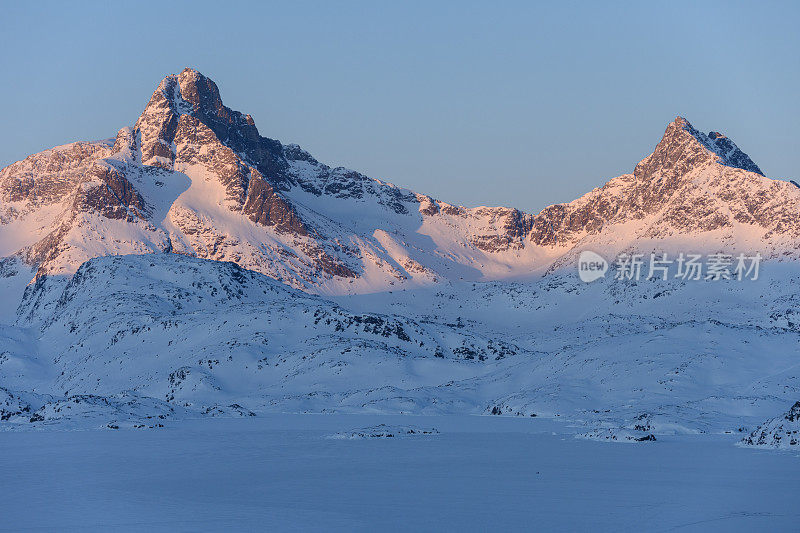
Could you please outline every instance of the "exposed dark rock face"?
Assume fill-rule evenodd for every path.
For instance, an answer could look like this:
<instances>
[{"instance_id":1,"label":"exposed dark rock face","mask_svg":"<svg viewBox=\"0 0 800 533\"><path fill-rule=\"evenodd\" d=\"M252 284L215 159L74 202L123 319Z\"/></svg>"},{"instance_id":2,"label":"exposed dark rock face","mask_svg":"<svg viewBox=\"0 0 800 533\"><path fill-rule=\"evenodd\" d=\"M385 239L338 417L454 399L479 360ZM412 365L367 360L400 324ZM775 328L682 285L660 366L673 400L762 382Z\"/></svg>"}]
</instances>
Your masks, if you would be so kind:
<instances>
[{"instance_id":1,"label":"exposed dark rock face","mask_svg":"<svg viewBox=\"0 0 800 533\"><path fill-rule=\"evenodd\" d=\"M35 154L0 170L0 201L9 202L28 202L33 207L51 204L60 201L73 192L76 184L82 180L82 175L95 159L110 154L109 145L102 143L76 142L72 144Z\"/></svg>"},{"instance_id":2,"label":"exposed dark rock face","mask_svg":"<svg viewBox=\"0 0 800 533\"><path fill-rule=\"evenodd\" d=\"M35 154L0 171L0 201L18 203L19 207L15 206L4 213L3 206L0 202L0 223L5 223L4 217L12 218L29 214L44 206L61 205L62 212L51 224L48 232L37 242L19 251L28 264L39 266L38 274L46 273L49 264L70 247L63 242L81 213L95 213L106 218L131 222L147 220L149 209L142 197L125 175L125 171L101 160L113 152L110 142L92 143L74 143Z\"/></svg>"},{"instance_id":3,"label":"exposed dark rock face","mask_svg":"<svg viewBox=\"0 0 800 533\"><path fill-rule=\"evenodd\" d=\"M172 147L180 117L179 100L175 98L178 92L177 81L172 77L167 77L154 93L149 101L145 111L138 120L135 129L142 136L141 155L142 163L165 168L171 168L175 160L175 156Z\"/></svg>"},{"instance_id":4,"label":"exposed dark rock face","mask_svg":"<svg viewBox=\"0 0 800 533\"><path fill-rule=\"evenodd\" d=\"M634 171L635 185L629 196L630 202L629 208L637 218L658 210L675 195L678 190L687 185L686 176L694 170L717 163L733 168L737 168L761 174L760 169L727 138L713 131L708 137L697 130L684 118L679 117L668 126L663 137L651 155L638 164ZM691 210L695 219L703 221L704 229L714 229L726 224L716 213L708 200L698 204L683 206L683 212L679 209L672 213L668 220L675 222L685 219Z\"/></svg>"},{"instance_id":5,"label":"exposed dark rock face","mask_svg":"<svg viewBox=\"0 0 800 533\"><path fill-rule=\"evenodd\" d=\"M300 245L303 252L313 260L316 267L327 275L345 278L353 278L357 277L357 273L344 264L338 261L326 252L323 247L312 245Z\"/></svg>"},{"instance_id":6,"label":"exposed dark rock face","mask_svg":"<svg viewBox=\"0 0 800 533\"><path fill-rule=\"evenodd\" d=\"M532 229L534 220L533 216L515 209L496 208L491 211L490 218L492 222L499 221L501 230L499 234L478 235L472 239L472 244L479 249L488 252L499 252L512 249L514 250L523 248L525 238Z\"/></svg>"},{"instance_id":7,"label":"exposed dark rock face","mask_svg":"<svg viewBox=\"0 0 800 533\"><path fill-rule=\"evenodd\" d=\"M569 204L560 204L547 207L534 218L530 238L531 242L541 246L551 246L570 241L574 235L582 232L595 233L602 229L603 225L614 217L620 211L620 206L605 198L597 198L596 200L581 206L574 208Z\"/></svg>"},{"instance_id":8,"label":"exposed dark rock face","mask_svg":"<svg viewBox=\"0 0 800 533\"><path fill-rule=\"evenodd\" d=\"M785 416L785 420L792 422L800 421L800 401L796 402Z\"/></svg>"},{"instance_id":9,"label":"exposed dark rock face","mask_svg":"<svg viewBox=\"0 0 800 533\"><path fill-rule=\"evenodd\" d=\"M138 145L133 129L129 127L126 127L119 130L115 139L111 152L116 154L124 151L130 153L137 153Z\"/></svg>"},{"instance_id":10,"label":"exposed dark rock face","mask_svg":"<svg viewBox=\"0 0 800 533\"><path fill-rule=\"evenodd\" d=\"M23 251L25 262L31 265L38 265L41 273L45 273L43 267L48 263L58 257L66 248L63 241L71 226L71 220L70 220L59 225L38 242Z\"/></svg>"},{"instance_id":11,"label":"exposed dark rock face","mask_svg":"<svg viewBox=\"0 0 800 533\"><path fill-rule=\"evenodd\" d=\"M0 422L4 422L10 420L18 418L28 418L31 416L32 408L24 399L3 387L0 387Z\"/></svg>"},{"instance_id":12,"label":"exposed dark rock face","mask_svg":"<svg viewBox=\"0 0 800 533\"><path fill-rule=\"evenodd\" d=\"M222 185L226 188L227 198L231 203L232 210L240 210L244 204L249 184L250 169L236 154L233 150L221 143L210 128L195 117L188 115L182 115L176 133L176 161L188 164L201 164L216 175Z\"/></svg>"},{"instance_id":13,"label":"exposed dark rock face","mask_svg":"<svg viewBox=\"0 0 800 533\"><path fill-rule=\"evenodd\" d=\"M418 202L416 194L410 192L388 184L381 183L358 172L341 167L333 168L317 163L314 158L296 158L292 161L306 161L316 166L314 176L290 176L291 182L299 186L306 192L319 196L326 196L339 199L356 199L373 198L381 205L401 215L409 214L409 210L405 204L412 204Z\"/></svg>"},{"instance_id":14,"label":"exposed dark rock face","mask_svg":"<svg viewBox=\"0 0 800 533\"><path fill-rule=\"evenodd\" d=\"M181 97L192 106L192 115L205 124L214 132L219 141L241 155L249 162L254 163L261 174L274 183L286 181L282 144L278 141L261 137L251 116L233 110L223 105L217 86L213 81L193 69L186 68L178 76Z\"/></svg>"},{"instance_id":15,"label":"exposed dark rock face","mask_svg":"<svg viewBox=\"0 0 800 533\"><path fill-rule=\"evenodd\" d=\"M438 202L427 196L423 196L420 200L420 206L419 211L422 215L431 216L438 214L441 210Z\"/></svg>"},{"instance_id":16,"label":"exposed dark rock face","mask_svg":"<svg viewBox=\"0 0 800 533\"><path fill-rule=\"evenodd\" d=\"M138 218L142 219L146 218L146 207L143 199L130 182L119 170L103 165L97 164L92 167L88 175L91 180L83 187L79 188L75 198L74 207L75 212L86 211L94 211L109 219L123 219L129 222L133 222Z\"/></svg>"},{"instance_id":17,"label":"exposed dark rock face","mask_svg":"<svg viewBox=\"0 0 800 533\"><path fill-rule=\"evenodd\" d=\"M317 160L299 146L295 144L283 145L283 152L284 158L290 161L304 161L313 164L319 164Z\"/></svg>"},{"instance_id":18,"label":"exposed dark rock face","mask_svg":"<svg viewBox=\"0 0 800 533\"><path fill-rule=\"evenodd\" d=\"M582 236L598 233L608 224L639 220L662 212L661 216L643 236L657 238L676 233L697 233L732 227L734 222L758 225L769 231L783 231L794 224L786 211L771 209L770 200L783 187L775 181L766 186L751 175L740 173L738 169L764 176L756 164L728 138L716 131L706 135L698 131L685 118L679 117L669 125L653 153L636 166L632 175L615 178L602 187L569 204L560 204L545 208L534 219L530 240L537 245L548 246L571 243ZM720 209L720 199L726 203L726 209ZM701 175L704 182L701 186L696 181Z\"/></svg>"},{"instance_id":19,"label":"exposed dark rock face","mask_svg":"<svg viewBox=\"0 0 800 533\"><path fill-rule=\"evenodd\" d=\"M446 205L442 207L442 212L448 215L453 216L463 216L466 210L463 207L459 206Z\"/></svg>"},{"instance_id":20,"label":"exposed dark rock face","mask_svg":"<svg viewBox=\"0 0 800 533\"><path fill-rule=\"evenodd\" d=\"M282 145L277 141L261 137L252 118L223 105L217 86L213 81L194 70L186 68L178 75L165 78L153 95L135 128L142 140L142 163L173 169L176 163L191 165L200 163L217 176L227 192L228 207L235 211L241 211L254 222L268 226L273 226L280 231L308 235L308 231L293 206L279 191L288 188L287 165ZM300 157L301 150L291 151L295 157Z\"/></svg>"},{"instance_id":21,"label":"exposed dark rock face","mask_svg":"<svg viewBox=\"0 0 800 533\"><path fill-rule=\"evenodd\" d=\"M759 167L727 137L720 133L711 131L707 136L709 148L719 155L721 163L734 168L738 168L763 175L763 173Z\"/></svg>"},{"instance_id":22,"label":"exposed dark rock face","mask_svg":"<svg viewBox=\"0 0 800 533\"><path fill-rule=\"evenodd\" d=\"M668 126L664 135L652 154L637 165L634 171L635 183L630 195L628 209L635 218L640 218L657 210L684 184L683 179L691 170L716 162L716 155L702 140L703 134L694 129L685 119L679 117Z\"/></svg>"},{"instance_id":23,"label":"exposed dark rock face","mask_svg":"<svg viewBox=\"0 0 800 533\"><path fill-rule=\"evenodd\" d=\"M276 192L274 188L257 170L253 170L248 183L247 197L243 207L243 212L254 222L267 226L273 226L280 231L294 233L300 235L308 235L307 230L291 205L281 196Z\"/></svg>"},{"instance_id":24,"label":"exposed dark rock face","mask_svg":"<svg viewBox=\"0 0 800 533\"><path fill-rule=\"evenodd\" d=\"M746 437L742 441L744 445L774 448L795 449L800 446L800 401L797 401L789 410L785 415L777 417L767 421L753 431Z\"/></svg>"},{"instance_id":25,"label":"exposed dark rock face","mask_svg":"<svg viewBox=\"0 0 800 533\"><path fill-rule=\"evenodd\" d=\"M763 175L758 166L729 139L720 133L712 132L706 135L696 129L683 117L677 117L667 128L661 140L655 149L653 154L638 164L633 174L639 179L647 180L657 176L671 178L667 180L671 182L695 168L714 162L733 168L738 168Z\"/></svg>"}]
</instances>

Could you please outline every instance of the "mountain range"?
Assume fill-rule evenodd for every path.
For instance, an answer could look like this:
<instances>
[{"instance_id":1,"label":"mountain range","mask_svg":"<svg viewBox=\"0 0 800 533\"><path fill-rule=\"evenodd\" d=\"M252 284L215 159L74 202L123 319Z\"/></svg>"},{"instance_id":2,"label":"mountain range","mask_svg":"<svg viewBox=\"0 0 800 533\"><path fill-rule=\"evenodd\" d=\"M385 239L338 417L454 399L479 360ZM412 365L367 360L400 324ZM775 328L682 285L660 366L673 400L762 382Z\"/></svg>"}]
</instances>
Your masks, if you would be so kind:
<instances>
[{"instance_id":1,"label":"mountain range","mask_svg":"<svg viewBox=\"0 0 800 533\"><path fill-rule=\"evenodd\" d=\"M800 366L795 358L800 325L797 315L800 188L790 182L771 179L723 133L698 131L682 116L671 122L653 152L632 169L569 203L550 206L533 215L510 207L461 207L342 168L330 168L299 147L261 136L251 116L226 108L214 81L189 68L162 80L136 122L105 141L72 143L35 154L0 170L0 296L6 303L0 316L0 416L8 427L86 422L145 427L175 416L245 416L271 410L309 411L456 412L559 417L579 425L587 438L635 440L666 432L740 432L789 409L800 393ZM588 286L577 279L574 262L582 250L593 250L610 259L620 253L759 253L765 260L760 278L752 281L602 280Z\"/></svg>"}]
</instances>

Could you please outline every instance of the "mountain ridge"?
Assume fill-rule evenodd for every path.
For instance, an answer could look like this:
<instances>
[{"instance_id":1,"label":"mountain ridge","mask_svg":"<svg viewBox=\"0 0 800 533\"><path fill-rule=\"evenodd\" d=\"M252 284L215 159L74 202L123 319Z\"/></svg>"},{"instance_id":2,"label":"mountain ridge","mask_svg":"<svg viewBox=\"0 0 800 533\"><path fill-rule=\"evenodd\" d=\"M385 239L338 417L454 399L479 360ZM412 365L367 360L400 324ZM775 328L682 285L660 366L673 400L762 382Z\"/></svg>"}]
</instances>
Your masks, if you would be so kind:
<instances>
[{"instance_id":1,"label":"mountain ridge","mask_svg":"<svg viewBox=\"0 0 800 533\"><path fill-rule=\"evenodd\" d=\"M794 219L800 207L800 192L789 183L766 179L757 165L729 139L716 131L705 135L680 116L670 123L653 153L637 164L633 172L613 179L570 203L550 205L534 215L513 208L456 206L343 168L325 166L300 147L261 136L251 116L225 107L215 81L190 68L162 79L133 127L121 128L113 142L78 142L41 152L0 170L0 234L5 239L13 226L18 235L0 250L2 256L19 255L41 275L74 272L83 261L101 255L167 251L232 262L308 291L332 294L386 290L396 286L420 286L446 279L487 280L546 272L569 262L580 245L614 252L647 241L692 241L694 246L714 249L740 243L763 248L764 255L777 257L800 248L800 227ZM52 221L41 226L29 219Z\"/></svg>"}]
</instances>

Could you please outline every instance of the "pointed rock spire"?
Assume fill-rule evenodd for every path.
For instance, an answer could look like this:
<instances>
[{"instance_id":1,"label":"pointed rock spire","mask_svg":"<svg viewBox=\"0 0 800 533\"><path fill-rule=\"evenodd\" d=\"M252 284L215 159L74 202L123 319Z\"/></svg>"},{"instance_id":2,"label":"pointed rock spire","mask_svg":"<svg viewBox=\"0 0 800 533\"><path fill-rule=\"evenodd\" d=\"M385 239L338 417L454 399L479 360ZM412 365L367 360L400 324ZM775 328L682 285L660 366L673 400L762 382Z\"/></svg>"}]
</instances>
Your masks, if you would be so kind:
<instances>
[{"instance_id":1,"label":"pointed rock spire","mask_svg":"<svg viewBox=\"0 0 800 533\"><path fill-rule=\"evenodd\" d=\"M136 124L135 128L141 135L142 162L146 164L169 167L175 162L174 143L181 115L188 115L210 130L220 143L230 149L246 162L256 167L265 178L279 186L286 180L285 172L286 164L281 143L261 136L252 117L226 107L223 103L216 83L196 70L186 67L180 74L167 76L162 80Z\"/></svg>"},{"instance_id":2,"label":"pointed rock spire","mask_svg":"<svg viewBox=\"0 0 800 533\"><path fill-rule=\"evenodd\" d=\"M656 174L663 176L671 176L681 175L704 164L716 163L757 173L763 175L759 167L727 137L717 132L712 132L707 135L696 129L683 117L679 116L667 126L665 133L652 154L638 165L634 173L640 178L649 178Z\"/></svg>"},{"instance_id":3,"label":"pointed rock spire","mask_svg":"<svg viewBox=\"0 0 800 533\"><path fill-rule=\"evenodd\" d=\"M280 231L306 235L307 230L293 206L280 192L287 184L286 169L288 165L281 143L260 136L252 117L226 107L223 103L216 83L196 70L187 68L178 74L167 76L162 80L136 124L130 140L121 132L114 150L135 144L138 134L142 164L174 169L176 165L202 165L216 176L227 192L226 202L231 210L243 213L256 223L275 227Z\"/></svg>"}]
</instances>

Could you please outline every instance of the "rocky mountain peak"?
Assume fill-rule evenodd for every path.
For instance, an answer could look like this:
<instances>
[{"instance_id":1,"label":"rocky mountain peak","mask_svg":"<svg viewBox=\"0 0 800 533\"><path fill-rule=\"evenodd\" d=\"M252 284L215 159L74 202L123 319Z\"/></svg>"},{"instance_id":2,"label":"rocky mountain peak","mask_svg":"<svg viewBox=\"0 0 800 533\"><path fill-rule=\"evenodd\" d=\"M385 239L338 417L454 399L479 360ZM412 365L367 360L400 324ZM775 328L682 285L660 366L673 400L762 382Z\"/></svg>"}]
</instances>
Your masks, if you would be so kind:
<instances>
[{"instance_id":1,"label":"rocky mountain peak","mask_svg":"<svg viewBox=\"0 0 800 533\"><path fill-rule=\"evenodd\" d=\"M201 136L204 143L212 141L228 148L246 163L253 166L268 180L278 186L285 181L285 164L281 142L260 136L253 117L231 109L224 105L217 84L195 69L186 68L179 73L167 76L160 83L134 128L141 134L142 163L170 167L175 161L174 145L181 136L191 135L195 143ZM210 131L206 136L199 130Z\"/></svg>"},{"instance_id":2,"label":"rocky mountain peak","mask_svg":"<svg viewBox=\"0 0 800 533\"><path fill-rule=\"evenodd\" d=\"M645 176L658 169L668 172L673 169L683 174L692 169L705 164L715 163L756 173L763 175L759 167L727 137L721 133L714 131L706 134L698 130L684 117L679 116L668 125L663 136L651 156L640 163L641 169L637 166L638 174Z\"/></svg>"},{"instance_id":3,"label":"rocky mountain peak","mask_svg":"<svg viewBox=\"0 0 800 533\"><path fill-rule=\"evenodd\" d=\"M194 69L186 68L176 76L181 98L191 106L191 114L212 129L221 142L236 141L246 144L256 143L260 138L258 131L252 118L225 106L222 101L219 90L215 82Z\"/></svg>"},{"instance_id":4,"label":"rocky mountain peak","mask_svg":"<svg viewBox=\"0 0 800 533\"><path fill-rule=\"evenodd\" d=\"M221 99L218 87L214 81L195 70L187 67L176 76L181 96L186 102L191 104L195 112L212 113L224 110L224 106Z\"/></svg>"},{"instance_id":5,"label":"rocky mountain peak","mask_svg":"<svg viewBox=\"0 0 800 533\"><path fill-rule=\"evenodd\" d=\"M225 107L222 102L218 88L214 81L195 70L190 68L186 68L178 74L171 74L164 77L158 85L142 115L146 116L152 114L157 110L165 105L173 114L185 114L206 115L225 114Z\"/></svg>"},{"instance_id":6,"label":"rocky mountain peak","mask_svg":"<svg viewBox=\"0 0 800 533\"><path fill-rule=\"evenodd\" d=\"M758 167L728 138L715 131L707 135L693 127L684 117L679 116L668 125L663 136L651 155L642 160L634 169L635 185L631 196L634 200L632 205L638 216L657 211L680 189L691 184L698 175L719 175L720 166L741 169L763 175Z\"/></svg>"}]
</instances>

